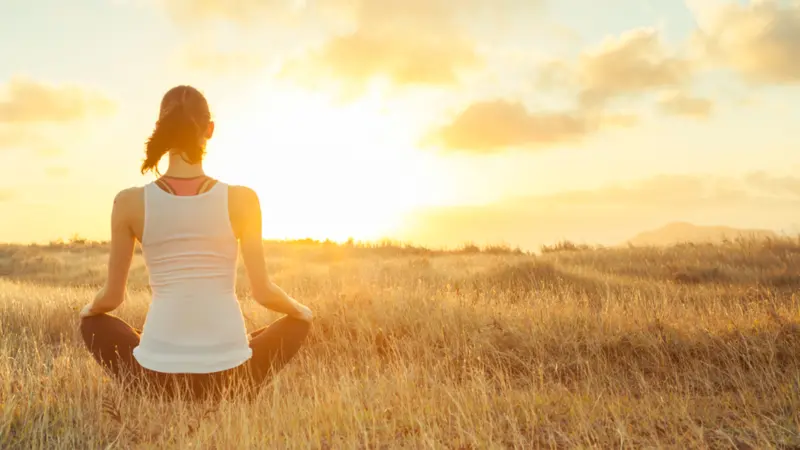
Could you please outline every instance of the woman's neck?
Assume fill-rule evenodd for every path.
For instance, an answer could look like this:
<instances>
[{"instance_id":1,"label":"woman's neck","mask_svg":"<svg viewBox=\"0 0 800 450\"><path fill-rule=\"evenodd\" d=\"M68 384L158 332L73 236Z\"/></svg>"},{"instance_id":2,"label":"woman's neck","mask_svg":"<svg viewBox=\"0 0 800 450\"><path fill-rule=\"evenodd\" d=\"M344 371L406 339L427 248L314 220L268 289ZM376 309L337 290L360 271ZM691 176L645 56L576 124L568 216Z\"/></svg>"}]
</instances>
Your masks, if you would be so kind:
<instances>
[{"instance_id":1,"label":"woman's neck","mask_svg":"<svg viewBox=\"0 0 800 450\"><path fill-rule=\"evenodd\" d=\"M191 178L203 176L205 175L202 164L202 162L195 164L191 164L186 161L179 154L169 153L169 165L167 170L163 175L165 176L179 178Z\"/></svg>"}]
</instances>

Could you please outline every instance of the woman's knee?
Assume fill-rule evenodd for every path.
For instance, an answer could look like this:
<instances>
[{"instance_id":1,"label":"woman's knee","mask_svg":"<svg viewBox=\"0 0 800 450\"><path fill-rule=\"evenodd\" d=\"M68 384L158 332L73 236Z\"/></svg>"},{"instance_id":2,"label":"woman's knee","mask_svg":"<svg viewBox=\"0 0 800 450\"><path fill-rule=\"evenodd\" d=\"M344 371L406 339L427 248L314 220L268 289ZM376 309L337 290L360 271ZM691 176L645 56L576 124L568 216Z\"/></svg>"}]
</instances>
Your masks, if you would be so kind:
<instances>
[{"instance_id":1,"label":"woman's knee","mask_svg":"<svg viewBox=\"0 0 800 450\"><path fill-rule=\"evenodd\" d=\"M81 334L85 339L91 339L95 335L101 333L101 330L107 328L109 321L111 317L106 314L95 315L81 318L78 327Z\"/></svg>"},{"instance_id":2,"label":"woman's knee","mask_svg":"<svg viewBox=\"0 0 800 450\"><path fill-rule=\"evenodd\" d=\"M88 328L92 328L97 326L102 323L106 322L109 316L106 314L99 314L90 316L86 317L83 317L80 319L79 328L83 329Z\"/></svg>"},{"instance_id":3,"label":"woman's knee","mask_svg":"<svg viewBox=\"0 0 800 450\"><path fill-rule=\"evenodd\" d=\"M311 328L311 322L304 320L295 318L287 317L289 319L293 333L300 341L304 340L309 333Z\"/></svg>"},{"instance_id":4,"label":"woman's knee","mask_svg":"<svg viewBox=\"0 0 800 450\"><path fill-rule=\"evenodd\" d=\"M78 326L80 331L83 332L88 329L92 329L96 327L97 321L97 316L92 316L88 317L84 317L80 318L79 324Z\"/></svg>"}]
</instances>

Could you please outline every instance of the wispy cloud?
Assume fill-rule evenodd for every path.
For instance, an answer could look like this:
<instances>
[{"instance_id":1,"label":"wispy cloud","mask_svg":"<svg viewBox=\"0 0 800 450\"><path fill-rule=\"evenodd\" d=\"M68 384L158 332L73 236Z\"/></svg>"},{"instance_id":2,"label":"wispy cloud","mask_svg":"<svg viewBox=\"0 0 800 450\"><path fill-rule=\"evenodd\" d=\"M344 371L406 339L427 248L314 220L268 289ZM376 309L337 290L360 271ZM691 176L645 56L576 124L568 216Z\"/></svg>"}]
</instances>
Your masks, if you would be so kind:
<instances>
[{"instance_id":1,"label":"wispy cloud","mask_svg":"<svg viewBox=\"0 0 800 450\"><path fill-rule=\"evenodd\" d=\"M666 114L698 118L708 118L713 111L714 101L688 94L698 70L698 63L678 50L670 49L661 35L661 30L654 28L638 28L607 38L603 41L584 50L576 60L560 59L547 61L540 65L534 80L537 88L562 93L576 92L576 103L582 110L603 111L617 99L631 99L660 94L657 103L659 109Z\"/></svg>"},{"instance_id":2,"label":"wispy cloud","mask_svg":"<svg viewBox=\"0 0 800 450\"><path fill-rule=\"evenodd\" d=\"M451 123L432 132L425 140L425 145L437 145L449 150L461 150L479 153L487 153L515 147L538 148L548 145L579 140L594 129L587 117L568 112L546 113L537 113L529 112L522 103L499 100L473 103L458 114Z\"/></svg>"},{"instance_id":3,"label":"wispy cloud","mask_svg":"<svg viewBox=\"0 0 800 450\"><path fill-rule=\"evenodd\" d=\"M282 70L285 76L301 79L326 77L344 81L357 85L362 85L377 77L383 77L398 85L450 85L458 82L460 71L478 67L481 61L470 41L454 35L435 38L421 33L410 33L383 30L379 29L361 29L348 35L334 37L321 48L310 52L302 58L289 61Z\"/></svg>"},{"instance_id":4,"label":"wispy cloud","mask_svg":"<svg viewBox=\"0 0 800 450\"><path fill-rule=\"evenodd\" d=\"M420 143L425 147L435 147L448 151L462 151L480 154L495 153L511 149L534 150L548 149L562 145L578 143L593 134L605 129L628 128L638 125L639 119L636 114L577 108L558 111L530 111L522 102L502 99L470 103L446 124L427 132Z\"/></svg>"},{"instance_id":5,"label":"wispy cloud","mask_svg":"<svg viewBox=\"0 0 800 450\"><path fill-rule=\"evenodd\" d=\"M800 82L800 59L796 58L800 50L800 3L793 1L763 0L742 3L720 2L713 3L700 0L688 1L701 25L694 38L712 63L733 69L749 82L768 84L787 84Z\"/></svg>"},{"instance_id":6,"label":"wispy cloud","mask_svg":"<svg viewBox=\"0 0 800 450\"><path fill-rule=\"evenodd\" d=\"M53 143L42 130L40 125L22 124L0 124L0 151L7 150L16 150L23 149L32 151L36 156L48 157L57 156L62 154L62 149Z\"/></svg>"},{"instance_id":7,"label":"wispy cloud","mask_svg":"<svg viewBox=\"0 0 800 450\"><path fill-rule=\"evenodd\" d=\"M42 122L66 122L83 119L93 116L103 116L113 114L116 110L116 103L104 95L78 86L70 85L53 85L35 81L25 77L15 77L10 80L6 86L0 87L0 124L12 124Z\"/></svg>"},{"instance_id":8,"label":"wispy cloud","mask_svg":"<svg viewBox=\"0 0 800 450\"><path fill-rule=\"evenodd\" d=\"M663 41L658 30L651 28L642 28L629 31L617 37L608 39L596 47L588 50L581 55L576 68L578 82L581 88L581 101L586 104L598 104L615 97L651 92L658 89L682 86L692 79L692 67L689 61L669 51Z\"/></svg>"},{"instance_id":9,"label":"wispy cloud","mask_svg":"<svg viewBox=\"0 0 800 450\"><path fill-rule=\"evenodd\" d=\"M166 8L171 18L177 22L186 24L201 21L213 21L222 20L235 22L244 25L256 25L267 20L273 21L285 19L297 10L301 3L288 0L160 0Z\"/></svg>"},{"instance_id":10,"label":"wispy cloud","mask_svg":"<svg viewBox=\"0 0 800 450\"><path fill-rule=\"evenodd\" d=\"M755 172L746 177L747 184L752 188L763 192L767 194L800 198L800 177L790 176L776 177L764 172Z\"/></svg>"},{"instance_id":11,"label":"wispy cloud","mask_svg":"<svg viewBox=\"0 0 800 450\"><path fill-rule=\"evenodd\" d=\"M326 77L343 80L353 84L363 84L376 77L383 77L398 85L447 85L457 83L462 72L482 67L483 59L477 49L477 41L464 24L483 15L488 20L493 20L486 13L494 7L499 10L511 3L524 4L508 0L493 2L486 0L353 0L345 4L352 9L354 23L350 31L334 35L321 46L311 50L304 56L287 62L284 72L290 76L303 77L313 73L315 77ZM528 1L530 11L535 10L539 1Z\"/></svg>"},{"instance_id":12,"label":"wispy cloud","mask_svg":"<svg viewBox=\"0 0 800 450\"><path fill-rule=\"evenodd\" d=\"M352 91L357 90L376 78L383 78L398 86L419 85L445 86L457 83L464 72L482 67L484 60L479 51L480 38L475 35L475 29L495 25L498 30L508 18L521 14L535 15L541 7L542 0L313 0L301 1L279 0L238 0L234 1L212 0L160 0L176 23L193 24L220 21L233 23L241 29L253 30L259 27L294 28L296 35L313 36L299 52L296 44L284 62L281 75L305 83L332 81ZM205 57L201 57L199 67L208 67Z\"/></svg>"},{"instance_id":13,"label":"wispy cloud","mask_svg":"<svg viewBox=\"0 0 800 450\"><path fill-rule=\"evenodd\" d=\"M694 117L695 118L707 118L713 113L714 102L707 98L691 96L691 95L677 91L665 94L658 100L658 104L661 111L669 115Z\"/></svg>"},{"instance_id":14,"label":"wispy cloud","mask_svg":"<svg viewBox=\"0 0 800 450\"><path fill-rule=\"evenodd\" d=\"M93 118L116 114L117 107L115 102L105 95L90 89L74 85L56 85L36 81L26 77L16 76L5 85L0 85L0 150L27 150L38 156L48 157L61 154L61 148L51 136L58 134L64 136L69 134L69 128L78 122Z\"/></svg>"},{"instance_id":15,"label":"wispy cloud","mask_svg":"<svg viewBox=\"0 0 800 450\"><path fill-rule=\"evenodd\" d=\"M573 108L556 112L542 111L530 111L523 106L523 101L490 100L476 102L468 106L454 117L451 123L426 136L425 143L438 145L447 149L472 151L479 153L493 152L510 148L540 149L578 141L605 128L616 127L628 128L639 124L639 116L635 113L618 113L611 110L613 100L662 93L657 103L660 110L666 114L706 119L713 111L713 100L687 94L696 70L694 62L666 45L657 28L638 28L614 36L586 49L574 60L562 59L550 60L540 66L534 80L536 88L564 93L573 98Z\"/></svg>"},{"instance_id":16,"label":"wispy cloud","mask_svg":"<svg viewBox=\"0 0 800 450\"><path fill-rule=\"evenodd\" d=\"M403 238L441 245L459 245L471 240L487 243L509 242L532 248L564 239L606 244L620 244L645 229L660 227L670 222L687 221L702 225L726 224L744 228L763 228L771 222L778 232L800 221L800 177L777 177L760 171L741 177L727 177L701 174L685 175L662 175L627 183L612 184L593 190L566 191L548 195L522 197L491 205L444 207L419 212L413 226Z\"/></svg>"}]
</instances>

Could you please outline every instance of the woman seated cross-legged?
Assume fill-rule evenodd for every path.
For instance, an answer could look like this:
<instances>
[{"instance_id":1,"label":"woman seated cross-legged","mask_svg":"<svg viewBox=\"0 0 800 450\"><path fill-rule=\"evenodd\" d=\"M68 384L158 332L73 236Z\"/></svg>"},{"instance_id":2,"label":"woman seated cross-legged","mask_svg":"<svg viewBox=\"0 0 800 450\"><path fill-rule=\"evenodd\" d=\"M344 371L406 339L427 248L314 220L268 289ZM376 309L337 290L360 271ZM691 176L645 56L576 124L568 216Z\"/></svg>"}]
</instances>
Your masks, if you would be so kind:
<instances>
[{"instance_id":1,"label":"woman seated cross-legged","mask_svg":"<svg viewBox=\"0 0 800 450\"><path fill-rule=\"evenodd\" d=\"M115 198L111 215L111 239L107 283L80 312L80 332L95 360L127 387L140 387L158 394L187 396L193 399L208 398L210 394L223 392L225 387L240 386L251 395L296 354L309 333L312 314L309 308L297 302L271 281L267 275L262 244L262 217L259 197L248 187L229 185L206 176L202 164L207 141L214 132L207 101L200 92L190 86L177 86L165 94L156 126L147 143L142 173L152 170L158 175L157 165L163 156L169 157L169 169L153 183L119 192ZM136 239L140 242L149 277L152 300L141 332L110 313L123 302ZM235 287L237 262L240 250L255 300L264 306L286 316L251 334L247 334Z\"/></svg>"}]
</instances>

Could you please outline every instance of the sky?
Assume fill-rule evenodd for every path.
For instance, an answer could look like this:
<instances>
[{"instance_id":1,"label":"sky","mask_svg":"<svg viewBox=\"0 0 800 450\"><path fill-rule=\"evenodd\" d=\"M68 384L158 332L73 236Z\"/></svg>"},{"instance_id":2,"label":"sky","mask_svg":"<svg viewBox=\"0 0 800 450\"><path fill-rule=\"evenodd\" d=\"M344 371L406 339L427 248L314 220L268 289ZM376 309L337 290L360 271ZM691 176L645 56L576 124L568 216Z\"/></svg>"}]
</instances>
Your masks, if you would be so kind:
<instances>
[{"instance_id":1,"label":"sky","mask_svg":"<svg viewBox=\"0 0 800 450\"><path fill-rule=\"evenodd\" d=\"M57 0L5 0L0 5L0 220L0 242L42 242L76 235L107 240L112 199L119 190L153 181L139 173L145 141L154 126L161 96L174 85L191 84L207 95L217 127L205 163L207 173L226 182L252 186L261 197L265 238L393 239L433 246L456 246L467 242L532 247L564 239L614 245L642 231L678 221L800 233L800 155L795 148L800 106L800 1L778 0L82 0L67 4Z\"/></svg>"}]
</instances>

